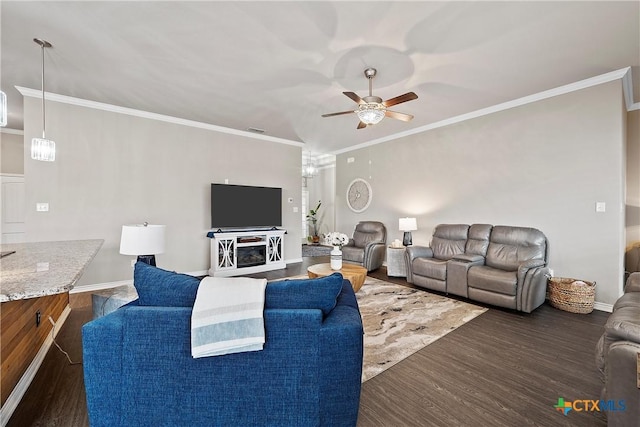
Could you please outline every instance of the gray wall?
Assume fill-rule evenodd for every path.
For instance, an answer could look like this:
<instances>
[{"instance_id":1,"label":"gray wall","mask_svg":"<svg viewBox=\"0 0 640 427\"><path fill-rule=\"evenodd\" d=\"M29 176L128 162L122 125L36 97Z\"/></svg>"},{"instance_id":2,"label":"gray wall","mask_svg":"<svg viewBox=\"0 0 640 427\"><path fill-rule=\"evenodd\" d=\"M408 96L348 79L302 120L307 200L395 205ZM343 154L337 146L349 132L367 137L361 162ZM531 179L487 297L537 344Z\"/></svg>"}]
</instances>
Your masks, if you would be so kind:
<instances>
[{"instance_id":1,"label":"gray wall","mask_svg":"<svg viewBox=\"0 0 640 427\"><path fill-rule=\"evenodd\" d=\"M350 233L359 220L380 220L388 226L388 241L403 237L398 228L398 217L416 216L419 230L413 233L413 244L428 244L435 225L442 223L486 223L535 227L543 231L550 241L550 265L556 276L579 278L597 282L596 301L611 305L621 292L624 239L624 176L626 119L620 82L616 81L415 135L337 155L336 204L337 230ZM356 214L347 208L344 191L348 183L356 177L367 178L373 189L373 203L364 213ZM606 213L595 213L596 201L606 202ZM347 164L347 157L354 157L355 162Z\"/></svg>"},{"instance_id":2,"label":"gray wall","mask_svg":"<svg viewBox=\"0 0 640 427\"><path fill-rule=\"evenodd\" d=\"M208 270L209 266L210 242L205 236L210 227L210 184L228 179L230 184L275 186L283 188L283 227L289 231L285 238L285 260L301 260L301 246L300 213L293 213L293 206L299 206L301 193L300 166L301 150L299 146L282 144L55 102L50 102L47 108L47 136L56 141L57 153L54 163L32 161L26 146L24 151L27 213L27 241L43 241L99 238L105 240L104 245L81 279L80 285L131 279L130 257L119 254L120 231L123 224L147 222L167 225L167 252L157 256L158 266L183 272ZM40 105L38 99L25 97L25 141L41 133ZM51 211L44 213L35 211L36 202L49 202ZM293 205L286 202L290 196L294 199Z\"/></svg>"},{"instance_id":3,"label":"gray wall","mask_svg":"<svg viewBox=\"0 0 640 427\"><path fill-rule=\"evenodd\" d=\"M14 134L12 133L0 132L0 173L9 174L24 174L24 165L23 152L24 150L23 135Z\"/></svg>"}]
</instances>

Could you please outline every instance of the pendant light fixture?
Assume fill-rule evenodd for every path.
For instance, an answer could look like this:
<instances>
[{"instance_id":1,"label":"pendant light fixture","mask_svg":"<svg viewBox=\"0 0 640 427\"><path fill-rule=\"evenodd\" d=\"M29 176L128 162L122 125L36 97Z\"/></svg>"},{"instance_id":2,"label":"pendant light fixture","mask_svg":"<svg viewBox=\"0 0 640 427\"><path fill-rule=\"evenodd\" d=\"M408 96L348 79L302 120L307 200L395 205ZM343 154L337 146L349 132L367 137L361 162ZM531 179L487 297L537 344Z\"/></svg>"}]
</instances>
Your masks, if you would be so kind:
<instances>
[{"instance_id":1,"label":"pendant light fixture","mask_svg":"<svg viewBox=\"0 0 640 427\"><path fill-rule=\"evenodd\" d=\"M0 127L5 127L7 124L7 101L6 94L2 91L0 91Z\"/></svg>"},{"instance_id":2,"label":"pendant light fixture","mask_svg":"<svg viewBox=\"0 0 640 427\"><path fill-rule=\"evenodd\" d=\"M37 44L41 46L42 56L42 123L43 125L42 138L33 138L31 142L31 158L36 160L45 161L55 161L55 142L46 138L46 132L45 95L45 76L44 53L45 48L49 48L52 47L51 43L42 39L34 38L33 41Z\"/></svg>"}]
</instances>

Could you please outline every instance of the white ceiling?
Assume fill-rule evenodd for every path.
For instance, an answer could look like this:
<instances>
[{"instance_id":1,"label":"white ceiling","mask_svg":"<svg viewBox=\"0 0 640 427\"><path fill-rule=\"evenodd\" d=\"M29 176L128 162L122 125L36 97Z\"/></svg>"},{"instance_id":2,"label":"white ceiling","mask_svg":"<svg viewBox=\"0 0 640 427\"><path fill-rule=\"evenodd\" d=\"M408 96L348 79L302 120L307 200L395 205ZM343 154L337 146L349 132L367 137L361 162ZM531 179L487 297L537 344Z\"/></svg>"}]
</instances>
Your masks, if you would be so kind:
<instances>
[{"instance_id":1,"label":"white ceiling","mask_svg":"<svg viewBox=\"0 0 640 427\"><path fill-rule=\"evenodd\" d=\"M270 2L136 2L25 2L1 1L1 87L9 99L9 128L22 129L22 97L14 86L40 89L41 52L33 37L45 38L54 45L46 53L46 91L240 130L251 127L265 129L266 135L305 143L305 149L317 153L332 152L626 67L632 66L635 103L640 99L640 2L574 2L328 2ZM362 71L369 66L379 69L372 92L384 100L413 90L420 98L391 108L416 117L408 123L387 118L377 125L356 131L357 119L354 114L322 119L320 114L348 110L355 104L340 92L351 91L365 97L369 87Z\"/></svg>"}]
</instances>

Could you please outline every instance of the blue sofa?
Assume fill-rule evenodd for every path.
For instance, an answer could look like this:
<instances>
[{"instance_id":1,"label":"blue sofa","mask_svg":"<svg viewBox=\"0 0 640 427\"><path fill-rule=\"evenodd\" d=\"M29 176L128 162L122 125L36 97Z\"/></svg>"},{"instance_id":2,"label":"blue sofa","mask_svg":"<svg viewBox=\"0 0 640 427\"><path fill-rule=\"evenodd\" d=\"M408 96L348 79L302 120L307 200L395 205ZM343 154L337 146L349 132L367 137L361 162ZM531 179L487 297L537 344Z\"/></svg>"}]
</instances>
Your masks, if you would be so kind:
<instances>
[{"instance_id":1,"label":"blue sofa","mask_svg":"<svg viewBox=\"0 0 640 427\"><path fill-rule=\"evenodd\" d=\"M108 315L88 323L83 328L84 377L90 426L251 426L258 425L281 426L356 426L360 396L363 349L363 328L355 295L349 283L338 274L319 279L279 281L266 284L264 313L266 341L262 351L241 353L195 359L191 357L190 334L191 312L199 279L166 271L137 263L133 279L140 298Z\"/></svg>"}]
</instances>

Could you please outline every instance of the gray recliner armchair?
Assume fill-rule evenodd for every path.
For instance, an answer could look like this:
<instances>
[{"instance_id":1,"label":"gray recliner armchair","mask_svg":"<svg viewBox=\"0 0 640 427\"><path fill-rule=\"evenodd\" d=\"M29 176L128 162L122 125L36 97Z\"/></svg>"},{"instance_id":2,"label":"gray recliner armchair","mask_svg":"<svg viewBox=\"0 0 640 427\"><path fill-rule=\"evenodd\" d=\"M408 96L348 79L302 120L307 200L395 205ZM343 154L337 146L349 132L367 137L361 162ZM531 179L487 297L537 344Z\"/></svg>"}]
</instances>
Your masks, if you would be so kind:
<instances>
[{"instance_id":1,"label":"gray recliner armchair","mask_svg":"<svg viewBox=\"0 0 640 427\"><path fill-rule=\"evenodd\" d=\"M360 264L369 271L375 270L382 266L385 257L386 235L386 228L383 223L375 221L361 221L356 226L352 237L347 244L342 249L342 255L343 261Z\"/></svg>"},{"instance_id":2,"label":"gray recliner armchair","mask_svg":"<svg viewBox=\"0 0 640 427\"><path fill-rule=\"evenodd\" d=\"M613 311L605 324L604 331L596 347L596 364L601 374L603 385L600 402L608 407L607 416L607 425L611 427L636 427L640 418L640 272L633 272L627 280L623 295L617 300L613 307Z\"/></svg>"}]
</instances>

